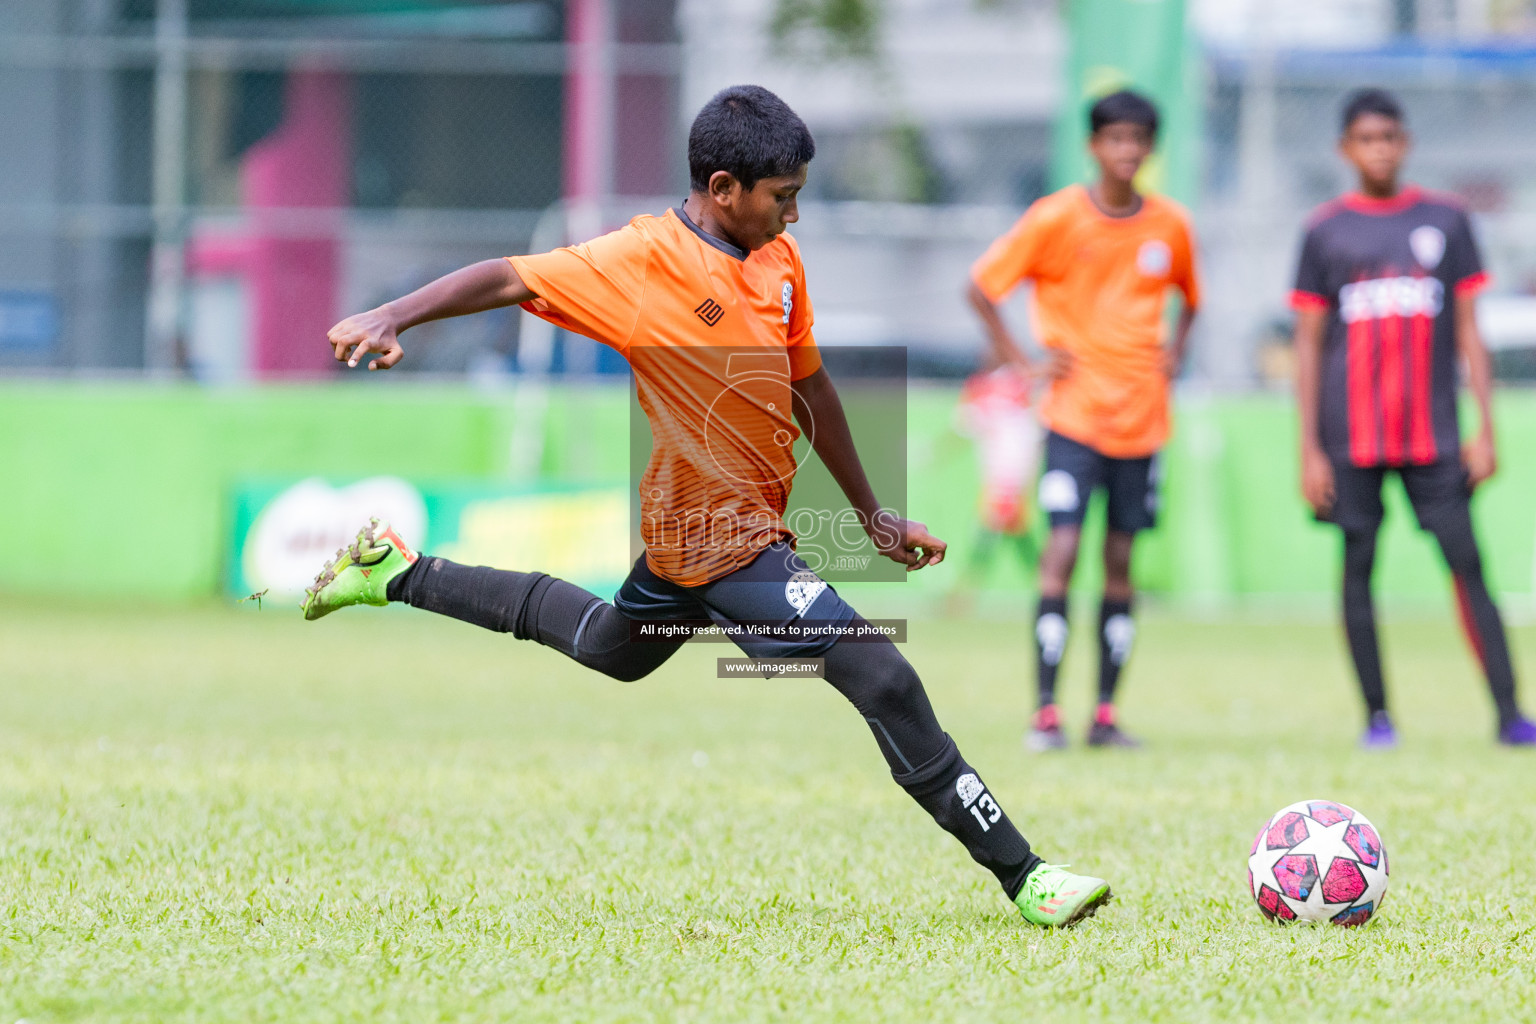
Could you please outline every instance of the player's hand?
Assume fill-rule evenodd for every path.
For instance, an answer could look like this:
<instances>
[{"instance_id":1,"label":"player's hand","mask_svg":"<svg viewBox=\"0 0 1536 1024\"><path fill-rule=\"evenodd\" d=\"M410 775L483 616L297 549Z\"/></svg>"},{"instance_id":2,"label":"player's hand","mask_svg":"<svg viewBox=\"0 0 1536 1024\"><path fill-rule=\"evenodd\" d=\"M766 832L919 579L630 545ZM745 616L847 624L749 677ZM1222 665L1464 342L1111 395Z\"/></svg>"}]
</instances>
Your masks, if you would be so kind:
<instances>
[{"instance_id":1,"label":"player's hand","mask_svg":"<svg viewBox=\"0 0 1536 1024\"><path fill-rule=\"evenodd\" d=\"M1172 348L1164 348L1161 355L1162 371L1168 380L1176 380L1182 371L1183 359L1182 355Z\"/></svg>"},{"instance_id":2,"label":"player's hand","mask_svg":"<svg viewBox=\"0 0 1536 1024\"><path fill-rule=\"evenodd\" d=\"M1334 474L1331 462L1320 448L1309 446L1302 449L1302 492L1306 501L1318 515L1326 516L1331 512L1336 498Z\"/></svg>"},{"instance_id":3,"label":"player's hand","mask_svg":"<svg viewBox=\"0 0 1536 1024\"><path fill-rule=\"evenodd\" d=\"M1066 379L1073 371L1075 360L1070 352L1059 349L1048 349L1044 359L1035 363L1030 367L1030 371L1035 377L1048 381L1056 381Z\"/></svg>"},{"instance_id":4,"label":"player's hand","mask_svg":"<svg viewBox=\"0 0 1536 1024\"><path fill-rule=\"evenodd\" d=\"M897 518L885 511L876 516L879 521L870 531L871 538L880 552L887 557L906 565L909 572L918 570L928 565L937 564L943 560L948 545L930 533L925 525L919 522Z\"/></svg>"},{"instance_id":5,"label":"player's hand","mask_svg":"<svg viewBox=\"0 0 1536 1024\"><path fill-rule=\"evenodd\" d=\"M382 307L349 317L332 327L328 333L328 341L332 344L336 360L347 362L349 367L356 367L369 352L376 353L379 357L368 361L368 370L390 369L403 358L404 353L397 336L397 328L392 317Z\"/></svg>"},{"instance_id":6,"label":"player's hand","mask_svg":"<svg viewBox=\"0 0 1536 1024\"><path fill-rule=\"evenodd\" d=\"M1467 472L1469 485L1474 489L1493 476L1497 470L1497 455L1492 435L1484 431L1463 447L1462 458Z\"/></svg>"}]
</instances>

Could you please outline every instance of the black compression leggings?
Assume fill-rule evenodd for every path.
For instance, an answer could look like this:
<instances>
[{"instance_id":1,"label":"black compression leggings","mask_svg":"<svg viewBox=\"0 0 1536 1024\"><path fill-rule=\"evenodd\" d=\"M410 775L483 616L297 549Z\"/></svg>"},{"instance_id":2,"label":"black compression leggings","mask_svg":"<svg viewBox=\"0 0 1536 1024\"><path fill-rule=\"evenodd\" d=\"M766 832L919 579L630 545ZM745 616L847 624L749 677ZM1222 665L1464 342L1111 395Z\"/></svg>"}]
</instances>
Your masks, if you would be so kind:
<instances>
[{"instance_id":1,"label":"black compression leggings","mask_svg":"<svg viewBox=\"0 0 1536 1024\"><path fill-rule=\"evenodd\" d=\"M1016 895L1028 873L1039 861L939 724L917 673L888 639L864 643L837 642L823 655L826 679L855 706L869 726L897 782L981 863L996 875L1011 899ZM686 638L663 641L635 640L633 620L588 591L548 575L458 565L445 559L423 556L412 568L389 583L388 598L554 648L583 665L622 681L640 680L661 665L686 642Z\"/></svg>"},{"instance_id":2,"label":"black compression leggings","mask_svg":"<svg viewBox=\"0 0 1536 1024\"><path fill-rule=\"evenodd\" d=\"M1462 624L1472 647L1484 671L1502 728L1518 716L1513 670L1501 615L1489 592L1469 512L1443 516L1429 527L1451 572ZM1346 533L1342 606L1346 633L1368 711L1374 712L1385 708L1385 692L1371 588L1377 536L1375 530Z\"/></svg>"}]
</instances>

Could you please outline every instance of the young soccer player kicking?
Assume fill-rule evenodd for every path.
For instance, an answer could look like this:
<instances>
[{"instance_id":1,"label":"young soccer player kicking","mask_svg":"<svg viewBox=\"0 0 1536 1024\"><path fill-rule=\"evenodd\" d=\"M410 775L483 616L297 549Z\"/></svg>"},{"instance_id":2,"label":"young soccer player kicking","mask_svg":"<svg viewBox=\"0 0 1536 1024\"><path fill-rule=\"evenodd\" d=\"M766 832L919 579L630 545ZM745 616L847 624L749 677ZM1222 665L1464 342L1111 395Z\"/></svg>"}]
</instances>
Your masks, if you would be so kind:
<instances>
[{"instance_id":1,"label":"young soccer player kicking","mask_svg":"<svg viewBox=\"0 0 1536 1024\"><path fill-rule=\"evenodd\" d=\"M1319 518L1337 524L1344 534L1343 623L1369 717L1361 745L1376 749L1394 747L1397 737L1388 714L1371 591L1377 532L1383 517L1381 487L1388 471L1400 476L1421 527L1434 535L1452 573L1463 625L1482 665L1497 709L1499 742L1520 746L1536 745L1536 725L1518 711L1511 660L1500 615L1487 589L1470 514L1471 492L1496 471L1496 455L1490 402L1491 364L1476 323L1475 297L1487 282L1468 218L1457 202L1399 182L1399 172L1410 145L1400 105L1387 92L1370 88L1351 95L1344 107L1339 151L1359 174L1359 191L1326 204L1313 215L1304 238L1292 301L1296 314L1295 337L1303 494ZM1457 360L1463 360L1482 423L1476 437L1462 448L1457 419Z\"/></svg>"},{"instance_id":2,"label":"young soccer player kicking","mask_svg":"<svg viewBox=\"0 0 1536 1024\"><path fill-rule=\"evenodd\" d=\"M1157 509L1157 453L1169 435L1169 383L1180 371L1199 298L1192 234L1185 211L1171 201L1136 191L1135 175L1154 147L1159 118L1151 102L1126 90L1104 97L1091 108L1089 148L1100 169L1092 186L1073 185L1037 201L974 265L968 295L998 355L1051 382L1039 415L1048 430L1038 504L1049 514L1050 534L1040 562L1040 595L1036 621L1038 709L1025 744L1038 752L1066 746L1056 705L1056 679L1068 640L1068 591L1090 495L1101 486L1107 493L1107 529L1103 552L1105 580L1098 625L1100 653L1098 707L1086 739L1090 746L1137 746L1116 724L1113 701L1133 640L1131 562L1135 533L1154 525ZM1039 339L1049 355L1042 364L1032 366L1000 315L996 305L1024 281L1031 281ZM1183 308L1170 344L1164 345L1163 307L1170 285L1183 293Z\"/></svg>"},{"instance_id":3,"label":"young soccer player kicking","mask_svg":"<svg viewBox=\"0 0 1536 1024\"><path fill-rule=\"evenodd\" d=\"M422 322L514 304L617 349L631 364L640 403L650 422L655 446L640 486L643 554L611 604L574 585L541 573L465 567L441 558L419 557L383 523L373 523L317 577L302 607L309 620L349 605L398 601L538 642L619 680L638 680L666 661L688 639L646 640L644 624L668 621L857 627L864 621L797 556L783 517L796 464L791 446L801 427L863 521L878 550L913 570L942 561L946 547L919 523L899 519L878 504L860 464L838 396L819 358L799 250L788 233L815 146L807 127L780 99L760 87L740 86L720 92L699 112L688 137L691 192L681 206L575 247L471 265L387 305L342 321L328 334L337 358L385 370L403 357L398 334ZM868 725L897 782L999 880L1026 920L1044 926L1067 926L1092 913L1111 896L1106 882L1042 863L938 723L917 674L888 639L855 643L826 636L799 640L784 628L771 635L734 634L750 657L823 657L826 679L851 701Z\"/></svg>"}]
</instances>

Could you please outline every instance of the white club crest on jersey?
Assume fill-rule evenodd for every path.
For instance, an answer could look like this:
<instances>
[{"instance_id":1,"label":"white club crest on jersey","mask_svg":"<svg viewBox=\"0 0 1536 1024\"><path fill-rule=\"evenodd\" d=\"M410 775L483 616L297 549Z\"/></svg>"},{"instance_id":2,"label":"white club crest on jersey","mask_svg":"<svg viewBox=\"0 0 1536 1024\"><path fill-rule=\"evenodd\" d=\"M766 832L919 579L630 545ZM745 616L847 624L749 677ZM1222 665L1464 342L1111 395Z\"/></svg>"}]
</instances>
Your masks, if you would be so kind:
<instances>
[{"instance_id":1,"label":"white club crest on jersey","mask_svg":"<svg viewBox=\"0 0 1536 1024\"><path fill-rule=\"evenodd\" d=\"M798 571L785 583L785 599L795 609L797 617L803 617L814 602L827 588L827 584L811 571Z\"/></svg>"},{"instance_id":2,"label":"white club crest on jersey","mask_svg":"<svg viewBox=\"0 0 1536 1024\"><path fill-rule=\"evenodd\" d=\"M1446 246L1445 234L1437 228L1429 225L1423 225L1413 230L1409 236L1410 247L1416 259L1425 270L1432 271L1437 267L1443 257Z\"/></svg>"},{"instance_id":3,"label":"white club crest on jersey","mask_svg":"<svg viewBox=\"0 0 1536 1024\"><path fill-rule=\"evenodd\" d=\"M1137 256L1137 265L1142 275L1150 277L1161 277L1167 274L1171 265L1171 251L1168 245L1160 240L1155 239L1144 242L1140 247Z\"/></svg>"},{"instance_id":4,"label":"white club crest on jersey","mask_svg":"<svg viewBox=\"0 0 1536 1024\"><path fill-rule=\"evenodd\" d=\"M794 291L792 282L786 281L782 284L781 295L781 301L783 312L783 316L782 323L787 324L790 322L791 313L793 309L793 297Z\"/></svg>"}]
</instances>

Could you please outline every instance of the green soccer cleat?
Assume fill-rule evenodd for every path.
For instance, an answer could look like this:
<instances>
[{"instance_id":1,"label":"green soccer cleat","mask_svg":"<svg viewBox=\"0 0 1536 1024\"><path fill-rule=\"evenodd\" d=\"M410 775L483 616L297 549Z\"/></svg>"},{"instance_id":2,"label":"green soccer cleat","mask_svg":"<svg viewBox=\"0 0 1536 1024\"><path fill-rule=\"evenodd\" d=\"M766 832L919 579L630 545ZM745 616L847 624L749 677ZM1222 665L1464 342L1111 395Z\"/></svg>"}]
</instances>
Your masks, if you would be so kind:
<instances>
[{"instance_id":1,"label":"green soccer cleat","mask_svg":"<svg viewBox=\"0 0 1536 1024\"><path fill-rule=\"evenodd\" d=\"M1073 874L1058 866L1041 863L1027 876L1023 887L1014 901L1026 921L1045 927L1069 927L1092 915L1113 898L1108 883L1103 879Z\"/></svg>"},{"instance_id":2,"label":"green soccer cleat","mask_svg":"<svg viewBox=\"0 0 1536 1024\"><path fill-rule=\"evenodd\" d=\"M413 565L419 558L392 529L387 522L374 518L363 528L350 546L340 549L333 560L327 562L313 583L307 588L302 607L304 618L312 621L343 607L360 604L383 606L388 603L387 588L388 582Z\"/></svg>"}]
</instances>

